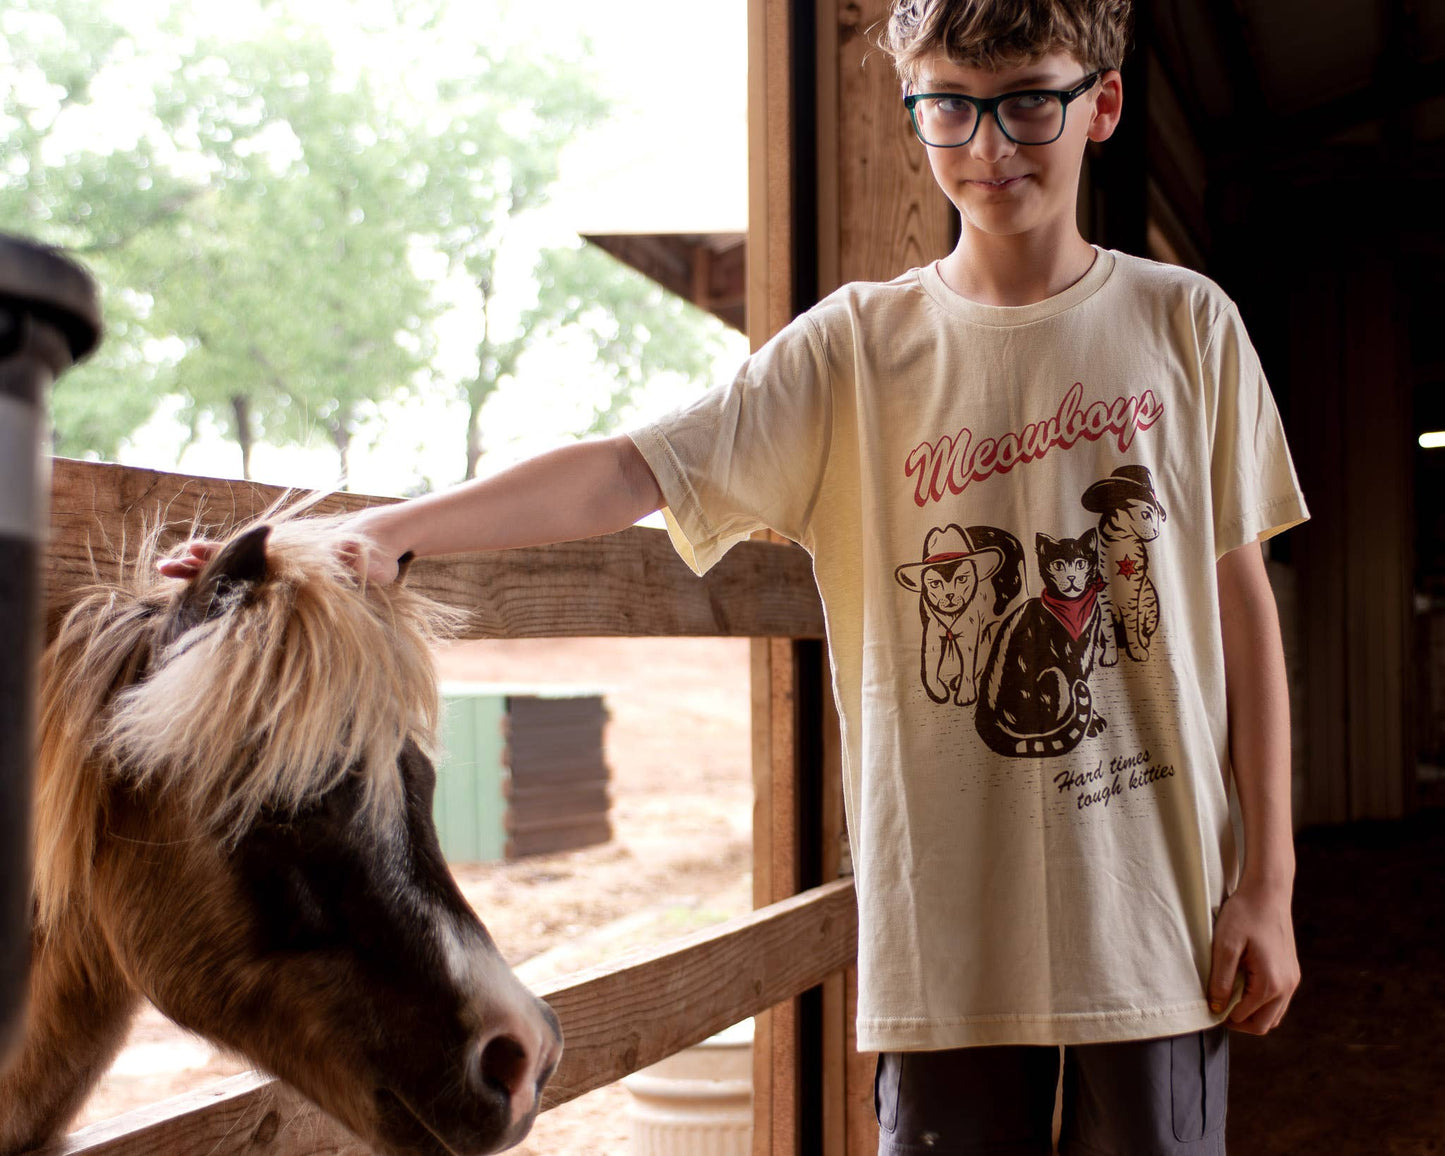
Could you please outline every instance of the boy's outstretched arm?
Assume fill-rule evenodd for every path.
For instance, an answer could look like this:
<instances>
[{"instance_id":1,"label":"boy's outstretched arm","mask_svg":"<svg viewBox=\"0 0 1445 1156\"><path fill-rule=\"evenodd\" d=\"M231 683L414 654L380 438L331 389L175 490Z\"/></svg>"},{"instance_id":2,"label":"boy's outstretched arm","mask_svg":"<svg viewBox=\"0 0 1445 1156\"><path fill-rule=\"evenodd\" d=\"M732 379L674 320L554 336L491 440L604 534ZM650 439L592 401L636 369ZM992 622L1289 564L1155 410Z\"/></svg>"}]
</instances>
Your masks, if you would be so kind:
<instances>
[{"instance_id":1,"label":"boy's outstretched arm","mask_svg":"<svg viewBox=\"0 0 1445 1156\"><path fill-rule=\"evenodd\" d=\"M629 437L623 436L565 446L532 458L494 476L393 505L370 508L354 516L348 526L356 534L356 567L369 581L387 583L396 577L399 557L410 552L416 556L540 545L601 535L626 528L663 505L662 493L649 467ZM186 556L161 563L162 572L172 577L192 578L215 548L211 543L195 542Z\"/></svg>"},{"instance_id":2,"label":"boy's outstretched arm","mask_svg":"<svg viewBox=\"0 0 1445 1156\"><path fill-rule=\"evenodd\" d=\"M370 548L365 570L370 580L389 581L395 576L396 559L409 552L417 556L540 545L598 536L626 528L663 505L661 491L646 462L629 437L622 436L564 446L521 463L494 476L395 505L372 508L357 515L350 523Z\"/></svg>"},{"instance_id":3,"label":"boy's outstretched arm","mask_svg":"<svg viewBox=\"0 0 1445 1156\"><path fill-rule=\"evenodd\" d=\"M1230 754L1244 828L1244 860L1238 887L1224 904L1216 921L1208 996L1215 1011L1227 1005L1237 972L1244 974L1244 993L1227 1020L1234 1029L1262 1035L1281 1022L1300 977L1290 914L1294 873L1288 690L1277 612L1258 541L1231 551L1216 563L1225 665Z\"/></svg>"}]
</instances>

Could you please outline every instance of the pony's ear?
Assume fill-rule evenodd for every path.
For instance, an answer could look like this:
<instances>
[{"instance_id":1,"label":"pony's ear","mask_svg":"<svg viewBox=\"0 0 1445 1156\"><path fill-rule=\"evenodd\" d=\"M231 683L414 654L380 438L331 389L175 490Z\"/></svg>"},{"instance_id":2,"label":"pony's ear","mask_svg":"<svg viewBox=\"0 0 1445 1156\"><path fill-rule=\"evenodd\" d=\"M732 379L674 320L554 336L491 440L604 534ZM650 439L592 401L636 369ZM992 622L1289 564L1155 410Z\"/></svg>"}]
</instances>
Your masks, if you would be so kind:
<instances>
[{"instance_id":1,"label":"pony's ear","mask_svg":"<svg viewBox=\"0 0 1445 1156\"><path fill-rule=\"evenodd\" d=\"M175 622L178 632L183 632L211 619L221 612L237 590L255 586L265 580L268 572L266 547L271 527L263 523L247 531L225 545L207 564L190 586L182 602Z\"/></svg>"},{"instance_id":2,"label":"pony's ear","mask_svg":"<svg viewBox=\"0 0 1445 1156\"><path fill-rule=\"evenodd\" d=\"M266 546L272 528L266 524L261 524L247 531L226 545L215 557L205 573L205 578L218 587L256 584L265 580L268 568Z\"/></svg>"},{"instance_id":3,"label":"pony's ear","mask_svg":"<svg viewBox=\"0 0 1445 1156\"><path fill-rule=\"evenodd\" d=\"M250 529L233 540L217 553L198 577L188 598L189 611L185 616L191 626L210 619L237 589L258 585L266 579L268 571L266 548L271 526L263 524Z\"/></svg>"}]
</instances>

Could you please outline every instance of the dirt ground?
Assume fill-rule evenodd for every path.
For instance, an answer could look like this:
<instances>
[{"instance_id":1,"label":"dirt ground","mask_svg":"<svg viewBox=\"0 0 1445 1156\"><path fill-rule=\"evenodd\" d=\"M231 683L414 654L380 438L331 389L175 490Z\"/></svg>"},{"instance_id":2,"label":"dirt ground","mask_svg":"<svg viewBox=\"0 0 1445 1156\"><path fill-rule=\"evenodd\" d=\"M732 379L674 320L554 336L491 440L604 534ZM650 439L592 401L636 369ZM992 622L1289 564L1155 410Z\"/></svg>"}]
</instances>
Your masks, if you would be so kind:
<instances>
[{"instance_id":1,"label":"dirt ground","mask_svg":"<svg viewBox=\"0 0 1445 1156\"><path fill-rule=\"evenodd\" d=\"M497 864L453 865L461 887L518 973L533 987L639 947L657 943L746 911L751 906L748 642L730 639L570 639L458 644L437 656L443 679L574 685L603 693L610 716L605 742L612 778L613 841L600 847ZM207 1085L250 1066L179 1030L149 1007L135 1022L125 1049L86 1105L77 1127ZM543 1115L518 1156L625 1156L628 1150L627 1091L615 1084Z\"/></svg>"}]
</instances>

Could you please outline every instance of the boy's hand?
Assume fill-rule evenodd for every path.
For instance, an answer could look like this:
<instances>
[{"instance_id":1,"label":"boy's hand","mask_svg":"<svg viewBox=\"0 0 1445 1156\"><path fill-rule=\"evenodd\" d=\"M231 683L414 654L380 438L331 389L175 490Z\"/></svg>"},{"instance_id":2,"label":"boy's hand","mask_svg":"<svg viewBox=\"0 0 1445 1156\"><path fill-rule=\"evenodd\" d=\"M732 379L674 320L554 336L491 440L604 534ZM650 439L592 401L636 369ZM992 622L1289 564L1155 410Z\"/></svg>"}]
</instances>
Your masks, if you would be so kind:
<instances>
[{"instance_id":1,"label":"boy's hand","mask_svg":"<svg viewBox=\"0 0 1445 1156\"><path fill-rule=\"evenodd\" d=\"M382 547L363 529L353 524L354 535L342 544L341 555L365 584L386 585L396 580L400 571L400 562L394 553Z\"/></svg>"},{"instance_id":2,"label":"boy's hand","mask_svg":"<svg viewBox=\"0 0 1445 1156\"><path fill-rule=\"evenodd\" d=\"M181 557L160 560L157 564L157 568L163 576L189 580L195 578L214 555L219 547L219 543L203 540L196 540L187 543L187 553Z\"/></svg>"},{"instance_id":3,"label":"boy's hand","mask_svg":"<svg viewBox=\"0 0 1445 1156\"><path fill-rule=\"evenodd\" d=\"M358 514L348 528L354 532L341 544L340 555L360 579L369 584L385 585L397 580L400 568L399 559L373 537L363 517ZM188 542L185 554L179 557L163 559L157 562L157 569L163 576L190 581L198 576L220 547L219 543L202 539Z\"/></svg>"},{"instance_id":4,"label":"boy's hand","mask_svg":"<svg viewBox=\"0 0 1445 1156\"><path fill-rule=\"evenodd\" d=\"M1214 926L1212 969L1207 991L1211 1009L1219 1013L1228 1004L1238 973L1244 975L1243 995L1226 1021L1232 1029L1262 1036L1280 1023L1301 978L1291 919L1288 888L1282 891L1243 882L1224 904Z\"/></svg>"}]
</instances>

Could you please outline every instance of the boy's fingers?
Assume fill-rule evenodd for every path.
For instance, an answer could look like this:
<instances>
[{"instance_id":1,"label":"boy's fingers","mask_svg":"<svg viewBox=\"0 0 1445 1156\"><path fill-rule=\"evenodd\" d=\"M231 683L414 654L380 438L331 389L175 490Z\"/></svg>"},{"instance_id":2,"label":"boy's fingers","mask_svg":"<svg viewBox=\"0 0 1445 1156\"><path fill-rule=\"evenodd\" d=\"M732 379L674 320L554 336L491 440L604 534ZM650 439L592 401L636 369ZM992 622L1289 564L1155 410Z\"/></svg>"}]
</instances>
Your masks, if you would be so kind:
<instances>
[{"instance_id":1,"label":"boy's fingers","mask_svg":"<svg viewBox=\"0 0 1445 1156\"><path fill-rule=\"evenodd\" d=\"M344 541L340 548L340 556L350 567L359 579L369 584L386 585L398 579L400 567L399 560L388 558L362 535Z\"/></svg>"},{"instance_id":2,"label":"boy's fingers","mask_svg":"<svg viewBox=\"0 0 1445 1156\"><path fill-rule=\"evenodd\" d=\"M163 559L157 563L157 568L161 574L168 577L190 579L198 575L205 565L214 555L218 547L216 543L203 540L187 542L186 553L178 558Z\"/></svg>"},{"instance_id":3,"label":"boy's fingers","mask_svg":"<svg viewBox=\"0 0 1445 1156\"><path fill-rule=\"evenodd\" d=\"M1221 1013L1227 1005L1232 993L1242 953L1242 947L1236 947L1226 942L1224 938L1216 935L1213 946L1211 973L1207 991L1211 1012Z\"/></svg>"},{"instance_id":4,"label":"boy's fingers","mask_svg":"<svg viewBox=\"0 0 1445 1156\"><path fill-rule=\"evenodd\" d=\"M1229 1021L1237 1026L1247 1023L1257 1024L1256 1017L1277 998L1274 993L1270 992L1257 973L1245 968L1245 979L1242 997L1230 1014Z\"/></svg>"},{"instance_id":5,"label":"boy's fingers","mask_svg":"<svg viewBox=\"0 0 1445 1156\"><path fill-rule=\"evenodd\" d=\"M1232 1015L1228 1025L1233 1029L1249 1034L1264 1035L1275 1028L1283 1018L1283 999L1275 999L1265 1003L1249 1017L1236 1021Z\"/></svg>"},{"instance_id":6,"label":"boy's fingers","mask_svg":"<svg viewBox=\"0 0 1445 1156\"><path fill-rule=\"evenodd\" d=\"M351 538L343 541L340 545L338 551L340 558L355 572L357 577L365 577L366 561L368 552L362 541L356 538Z\"/></svg>"}]
</instances>

